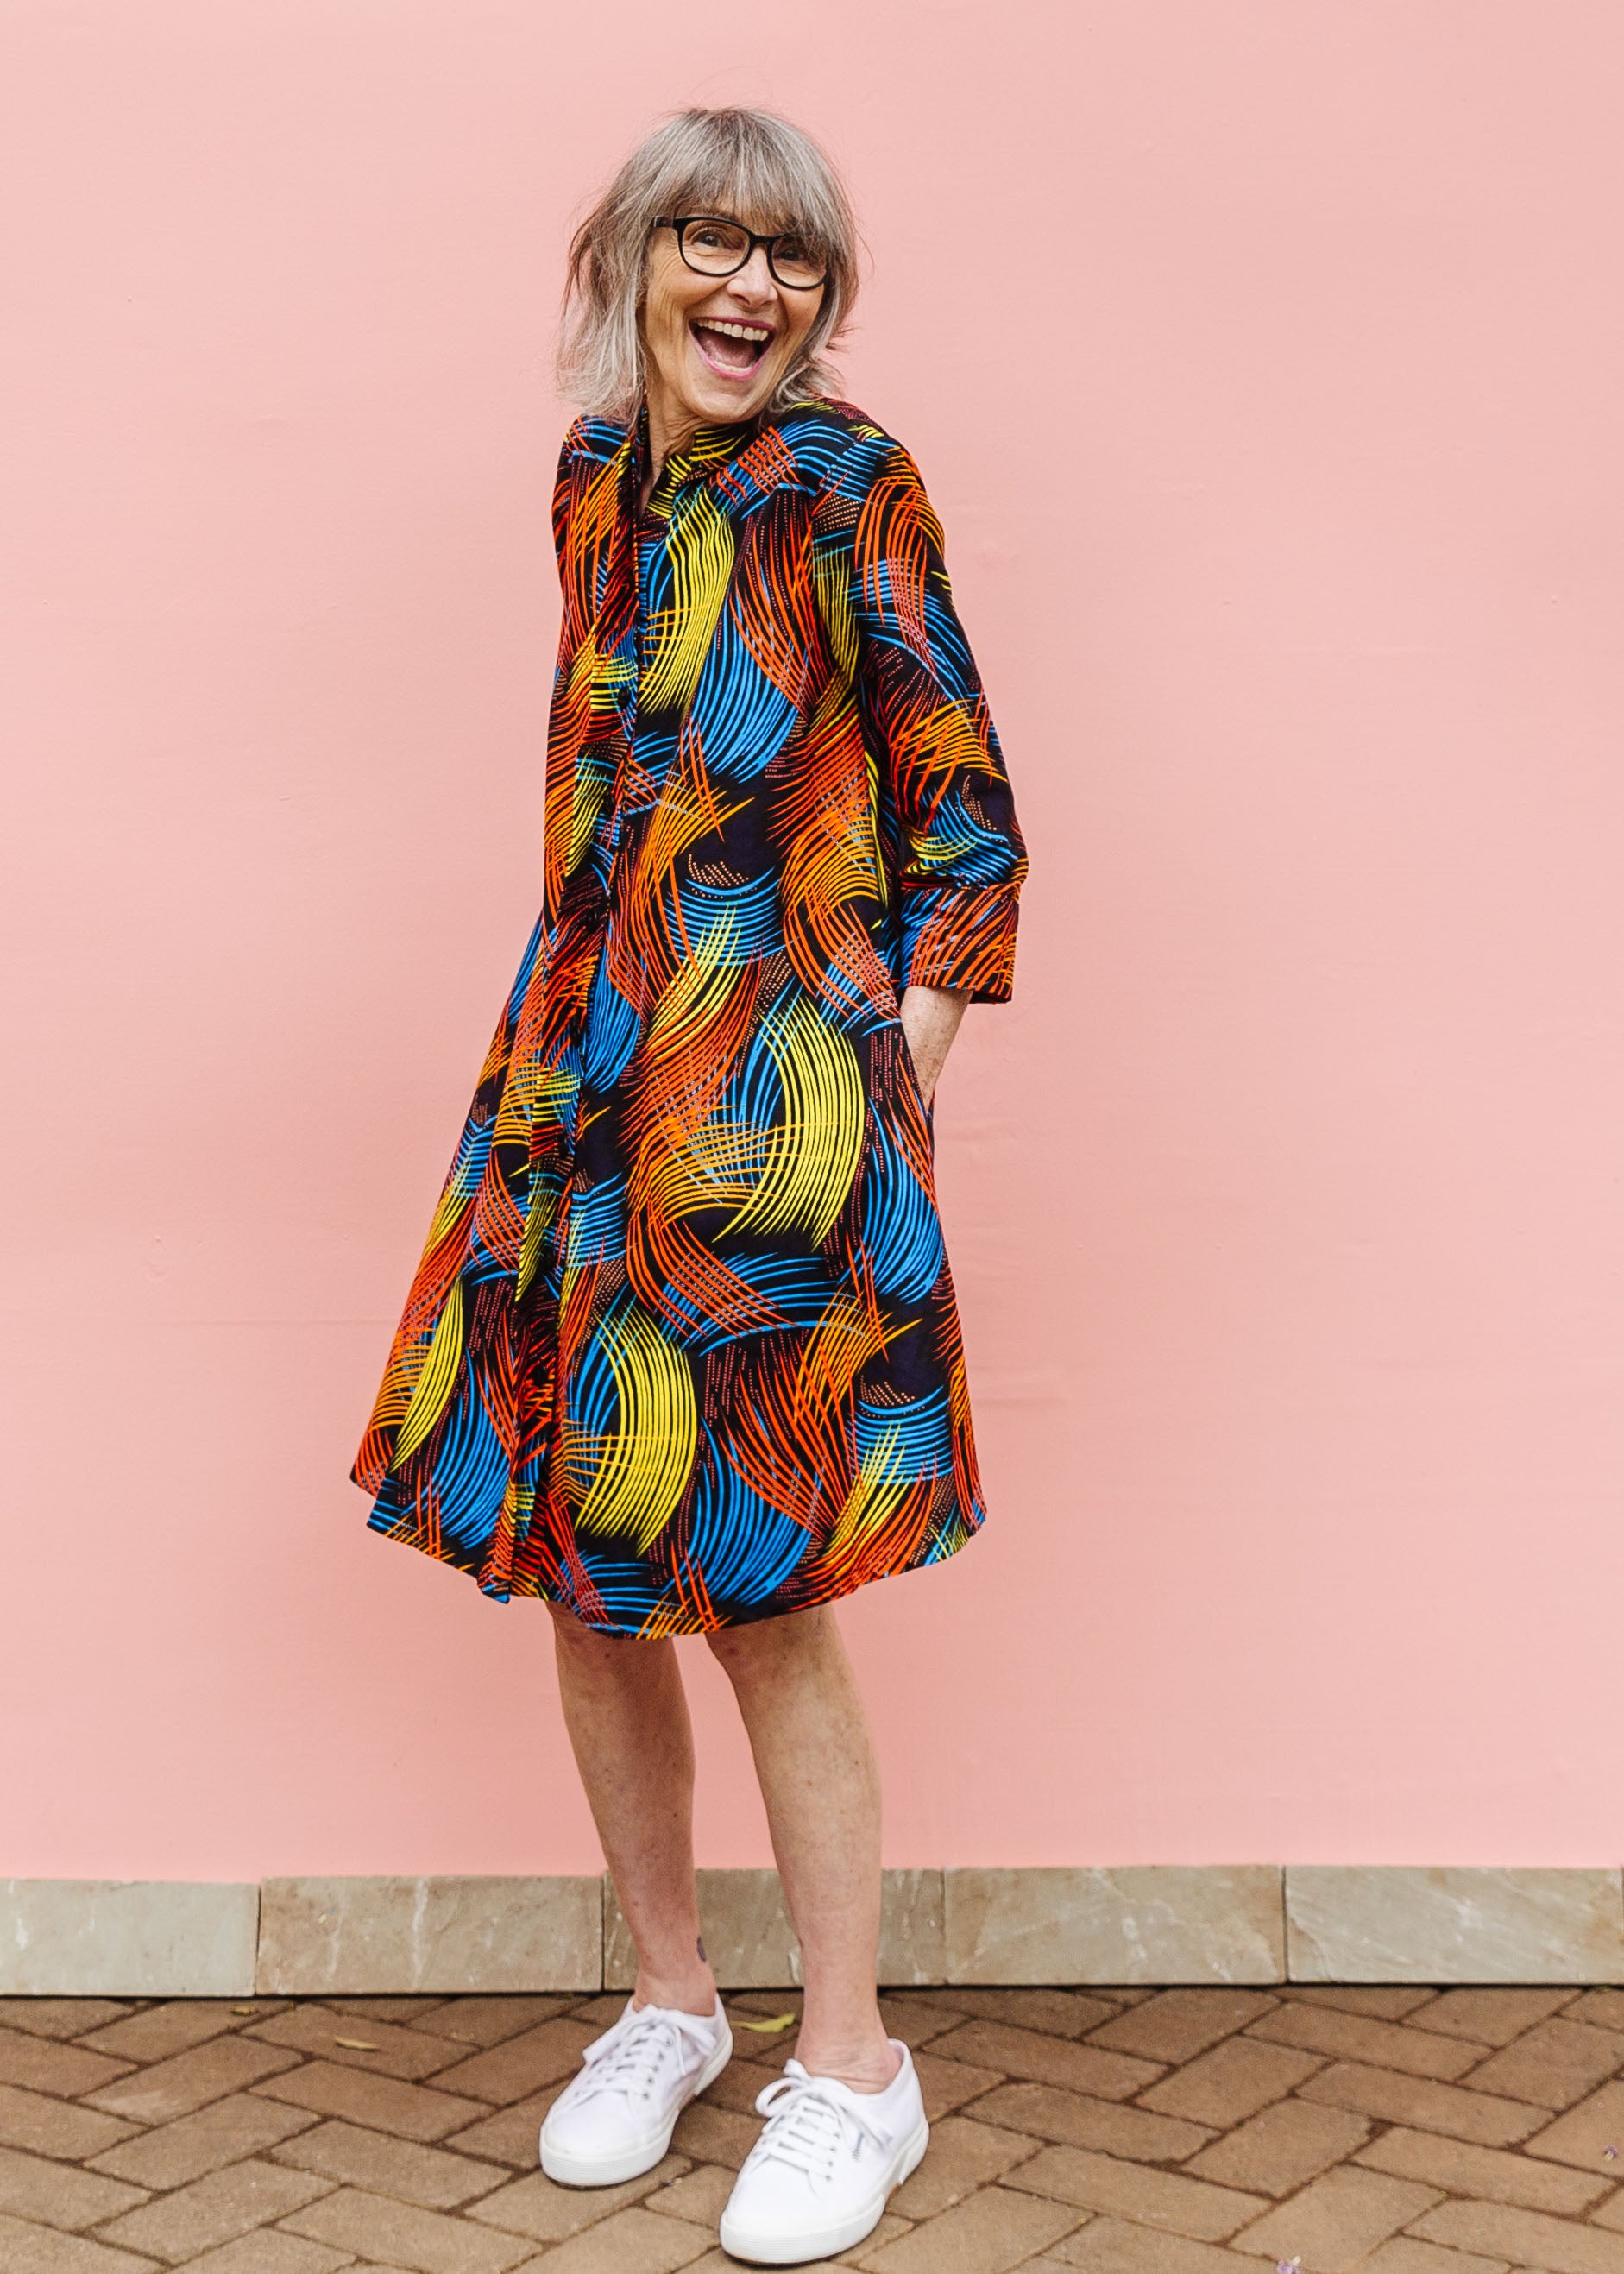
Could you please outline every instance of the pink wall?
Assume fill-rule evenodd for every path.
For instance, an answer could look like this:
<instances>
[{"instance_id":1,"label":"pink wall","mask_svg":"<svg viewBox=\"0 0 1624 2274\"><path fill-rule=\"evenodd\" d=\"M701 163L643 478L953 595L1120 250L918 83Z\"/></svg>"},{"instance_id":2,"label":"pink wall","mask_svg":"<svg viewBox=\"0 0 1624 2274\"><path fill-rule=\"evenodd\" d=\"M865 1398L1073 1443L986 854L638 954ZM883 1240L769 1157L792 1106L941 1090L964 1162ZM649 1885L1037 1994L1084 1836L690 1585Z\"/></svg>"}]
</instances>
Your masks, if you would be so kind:
<instances>
[{"instance_id":1,"label":"pink wall","mask_svg":"<svg viewBox=\"0 0 1624 2274\"><path fill-rule=\"evenodd\" d=\"M8 1315L4 1871L206 1878L299 1871L595 1870L598 1856L558 1724L545 1618L370 1536L347 1471L485 1042L538 897L544 721L557 614L545 512L559 432L547 356L569 215L650 115L685 99L767 99L819 131L851 169L875 260L848 386L922 461L1001 727L1033 855L1014 1005L972 1012L941 1094L940 1163L993 1520L953 1566L869 1591L846 1614L881 1729L895 1862L1618 1862L1624 1543L1624 968L1619 82L1624 23L1612 0L840 0L810 11L732 0L31 0L7 17L5 177L6 680L19 864L9 885ZM702 1710L703 1859L765 1860L742 1743L703 1646L687 1646Z\"/></svg>"}]
</instances>

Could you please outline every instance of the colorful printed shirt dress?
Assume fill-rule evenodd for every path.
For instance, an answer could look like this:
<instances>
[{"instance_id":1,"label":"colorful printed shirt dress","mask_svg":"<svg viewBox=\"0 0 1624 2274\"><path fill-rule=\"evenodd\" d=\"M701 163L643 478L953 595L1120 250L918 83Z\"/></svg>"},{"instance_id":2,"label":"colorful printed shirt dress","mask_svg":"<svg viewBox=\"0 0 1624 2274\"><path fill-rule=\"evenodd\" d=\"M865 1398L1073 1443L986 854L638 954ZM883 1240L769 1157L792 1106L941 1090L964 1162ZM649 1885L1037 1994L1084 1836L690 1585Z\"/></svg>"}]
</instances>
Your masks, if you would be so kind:
<instances>
[{"instance_id":1,"label":"colorful printed shirt dress","mask_svg":"<svg viewBox=\"0 0 1624 2274\"><path fill-rule=\"evenodd\" d=\"M598 1630L646 1638L712 1630L802 1609L955 1553L984 1520L955 1295L936 1207L932 1126L899 1022L899 994L912 983L1009 998L1026 853L997 739L951 597L938 524L910 456L852 406L817 399L771 421L703 430L665 465L645 511L637 508L648 429L579 419L563 444L553 512L565 609L546 757L544 905L490 1048L352 1475L375 1499L371 1525L470 1573L489 1596L542 1595Z\"/></svg>"}]
</instances>

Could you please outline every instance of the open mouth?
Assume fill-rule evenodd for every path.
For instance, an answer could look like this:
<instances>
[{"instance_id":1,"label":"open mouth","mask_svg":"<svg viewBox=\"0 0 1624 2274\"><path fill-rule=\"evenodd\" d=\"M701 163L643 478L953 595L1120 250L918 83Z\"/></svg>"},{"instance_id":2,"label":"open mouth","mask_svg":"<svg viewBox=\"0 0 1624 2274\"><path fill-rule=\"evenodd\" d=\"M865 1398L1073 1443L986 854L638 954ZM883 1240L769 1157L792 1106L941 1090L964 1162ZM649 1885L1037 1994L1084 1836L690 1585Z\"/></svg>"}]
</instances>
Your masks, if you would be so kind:
<instances>
[{"instance_id":1,"label":"open mouth","mask_svg":"<svg viewBox=\"0 0 1624 2274\"><path fill-rule=\"evenodd\" d=\"M772 327L716 319L694 319L689 328L701 356L711 369L726 378L746 377L756 369L774 337Z\"/></svg>"}]
</instances>

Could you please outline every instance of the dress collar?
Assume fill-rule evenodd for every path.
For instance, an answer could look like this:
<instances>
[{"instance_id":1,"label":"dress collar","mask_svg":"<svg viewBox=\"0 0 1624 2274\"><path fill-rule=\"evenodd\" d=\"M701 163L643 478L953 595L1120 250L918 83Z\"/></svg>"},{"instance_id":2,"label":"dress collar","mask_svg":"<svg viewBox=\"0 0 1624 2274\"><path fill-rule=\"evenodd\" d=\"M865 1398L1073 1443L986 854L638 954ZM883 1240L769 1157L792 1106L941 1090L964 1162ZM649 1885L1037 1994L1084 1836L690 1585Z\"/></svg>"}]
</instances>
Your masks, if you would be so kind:
<instances>
[{"instance_id":1,"label":"dress collar","mask_svg":"<svg viewBox=\"0 0 1624 2274\"><path fill-rule=\"evenodd\" d=\"M703 425L680 448L667 456L645 510L661 518L668 517L678 487L688 482L706 478L736 457L761 432L766 420L760 415L744 421ZM632 433L628 468L632 498L635 501L649 462L649 422L646 399L640 406Z\"/></svg>"}]
</instances>

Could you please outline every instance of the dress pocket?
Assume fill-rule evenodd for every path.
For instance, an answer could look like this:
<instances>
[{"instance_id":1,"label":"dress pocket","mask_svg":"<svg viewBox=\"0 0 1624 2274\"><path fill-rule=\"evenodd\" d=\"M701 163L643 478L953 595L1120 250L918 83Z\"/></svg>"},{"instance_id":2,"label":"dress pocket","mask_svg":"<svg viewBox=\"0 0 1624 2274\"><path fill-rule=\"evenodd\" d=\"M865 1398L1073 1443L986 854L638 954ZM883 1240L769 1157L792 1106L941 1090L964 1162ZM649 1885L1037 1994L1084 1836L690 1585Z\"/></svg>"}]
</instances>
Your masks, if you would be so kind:
<instances>
[{"instance_id":1,"label":"dress pocket","mask_svg":"<svg viewBox=\"0 0 1624 2274\"><path fill-rule=\"evenodd\" d=\"M904 1079L912 1090L920 1109L934 1158L934 1102L927 1100L900 1016L887 1024L893 1035L896 1056Z\"/></svg>"}]
</instances>

